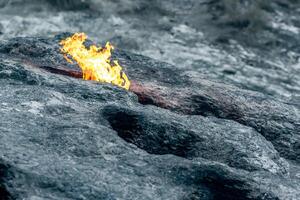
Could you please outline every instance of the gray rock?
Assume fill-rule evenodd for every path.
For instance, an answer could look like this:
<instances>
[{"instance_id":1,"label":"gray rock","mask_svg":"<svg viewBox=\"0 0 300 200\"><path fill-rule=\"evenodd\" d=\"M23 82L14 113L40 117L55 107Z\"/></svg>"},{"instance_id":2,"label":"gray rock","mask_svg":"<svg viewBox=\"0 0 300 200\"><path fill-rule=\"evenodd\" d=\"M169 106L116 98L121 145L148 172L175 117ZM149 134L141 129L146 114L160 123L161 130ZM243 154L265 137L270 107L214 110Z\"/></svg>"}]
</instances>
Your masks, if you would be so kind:
<instances>
[{"instance_id":1,"label":"gray rock","mask_svg":"<svg viewBox=\"0 0 300 200\"><path fill-rule=\"evenodd\" d=\"M214 161L221 162L235 168L240 168L250 171L261 170L263 169L273 173L277 173L283 175L287 173L288 169L288 165L278 154L271 143L267 141L258 133L251 129L229 120L217 119L212 117L208 118L200 116L182 116L163 110L152 107L138 107L132 110L124 107L108 106L105 110L105 114L113 129L117 131L118 135L126 141L134 144L140 148L146 150L148 153L161 155L166 154L170 154L189 159L205 158Z\"/></svg>"},{"instance_id":2,"label":"gray rock","mask_svg":"<svg viewBox=\"0 0 300 200\"><path fill-rule=\"evenodd\" d=\"M272 142L274 146L280 153L283 157L300 162L300 107L296 103L295 105L279 101L269 96L260 93L242 89L236 87L228 84L209 79L206 76L198 77L198 81L191 81L188 77L184 76L182 71L178 70L171 70L175 67L167 64L163 65L159 62L135 55L129 55L125 53L119 53L120 62L126 67L129 73L136 81L133 85L131 90L138 94L141 104L151 104L181 113L192 115L214 116L220 118L229 119L253 128L264 136L268 141ZM132 64L131 60L137 61ZM139 66L146 66L142 68Z\"/></svg>"},{"instance_id":3,"label":"gray rock","mask_svg":"<svg viewBox=\"0 0 300 200\"><path fill-rule=\"evenodd\" d=\"M285 148L275 141L285 142L289 138L297 142L299 126L298 107L279 102L267 96L214 82L204 78L199 82L190 81L178 71L172 70L172 66L141 56L121 51L115 54L119 59L133 83L130 92L110 85L77 79L80 75L79 67L67 63L59 52L58 40L67 35L60 35L53 38L15 38L0 44L0 139L0 194L5 199L235 199L298 199L300 183L299 178L289 175L296 173L289 168L290 160L286 160L279 155L292 159L292 155L298 151L294 148ZM259 123L273 118L276 128ZM273 132L278 136L272 141L268 135ZM292 170L297 170L298 162L295 158ZM267 110L266 106L278 109L274 111Z\"/></svg>"}]
</instances>

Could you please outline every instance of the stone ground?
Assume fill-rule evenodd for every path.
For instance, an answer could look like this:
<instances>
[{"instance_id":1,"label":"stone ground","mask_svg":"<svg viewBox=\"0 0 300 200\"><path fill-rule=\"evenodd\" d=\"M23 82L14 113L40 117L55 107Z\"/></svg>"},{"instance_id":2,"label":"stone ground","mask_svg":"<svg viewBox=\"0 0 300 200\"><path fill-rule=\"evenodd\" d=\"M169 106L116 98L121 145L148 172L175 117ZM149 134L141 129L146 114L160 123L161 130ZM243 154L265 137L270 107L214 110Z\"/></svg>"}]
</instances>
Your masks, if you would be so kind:
<instances>
[{"instance_id":1,"label":"stone ground","mask_svg":"<svg viewBox=\"0 0 300 200\"><path fill-rule=\"evenodd\" d=\"M44 2L43 6L37 1L12 0L0 2L0 38L0 99L0 199L187 199L299 199L300 177L300 108L298 99L300 90L299 73L299 24L296 20L299 14L298 1L288 3L278 0L267 5L261 1L238 3L231 1L182 1L175 3L171 1L124 1L122 7L118 7L118 1L107 3L99 1L52 1L49 5ZM66 63L59 50L58 42L70 33L56 34L63 31L86 31L95 42L113 41L117 47L114 55L121 63L132 82L130 92L110 85L81 80L79 67ZM234 9L239 11L232 15Z\"/></svg>"}]
</instances>

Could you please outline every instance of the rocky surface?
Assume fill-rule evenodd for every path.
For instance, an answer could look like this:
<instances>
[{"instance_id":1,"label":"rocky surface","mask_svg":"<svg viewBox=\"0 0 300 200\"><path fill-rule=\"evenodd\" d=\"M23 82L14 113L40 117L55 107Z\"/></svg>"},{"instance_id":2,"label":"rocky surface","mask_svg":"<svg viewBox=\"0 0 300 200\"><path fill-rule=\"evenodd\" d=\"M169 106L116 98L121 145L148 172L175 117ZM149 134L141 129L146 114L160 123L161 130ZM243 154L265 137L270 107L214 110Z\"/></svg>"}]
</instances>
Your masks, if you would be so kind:
<instances>
[{"instance_id":1,"label":"rocky surface","mask_svg":"<svg viewBox=\"0 0 300 200\"><path fill-rule=\"evenodd\" d=\"M0 25L0 38L5 39L18 36L47 36L63 31L76 32L81 31L87 33L94 41L104 43L110 40L117 48L127 50L173 64L178 69L182 69L185 74L196 81L203 75L247 89L264 93L294 104L299 104L300 96L299 42L300 26L299 22L300 12L299 0L274 0L270 1L258 0L152 0L145 1L137 0L116 0L112 1L90 0L4 0L0 5L1 12Z\"/></svg>"},{"instance_id":2,"label":"rocky surface","mask_svg":"<svg viewBox=\"0 0 300 200\"><path fill-rule=\"evenodd\" d=\"M165 199L298 199L300 183L298 167L299 143L299 110L297 106L283 103L264 95L219 83L203 77L197 82L190 81L178 71L174 72L174 66L120 50L114 54L120 61L132 81L132 86L129 92L110 85L81 80L79 67L67 63L59 51L59 40L69 34L62 34L51 38L16 38L2 42L0 46L1 115L1 194L4 199ZM266 113L269 108L275 111Z\"/></svg>"},{"instance_id":3,"label":"rocky surface","mask_svg":"<svg viewBox=\"0 0 300 200\"><path fill-rule=\"evenodd\" d=\"M98 0L5 0L0 3L0 199L150 199L176 199L180 200L201 199L264 199L297 200L300 195L300 96L299 1L227 0L151 0L147 1L133 0L102 1ZM63 32L85 31L92 38L85 44L112 42L117 48L113 55L124 68L132 83L129 91L107 84L81 80L81 72L77 65L67 63L59 50L59 41L71 34Z\"/></svg>"}]
</instances>

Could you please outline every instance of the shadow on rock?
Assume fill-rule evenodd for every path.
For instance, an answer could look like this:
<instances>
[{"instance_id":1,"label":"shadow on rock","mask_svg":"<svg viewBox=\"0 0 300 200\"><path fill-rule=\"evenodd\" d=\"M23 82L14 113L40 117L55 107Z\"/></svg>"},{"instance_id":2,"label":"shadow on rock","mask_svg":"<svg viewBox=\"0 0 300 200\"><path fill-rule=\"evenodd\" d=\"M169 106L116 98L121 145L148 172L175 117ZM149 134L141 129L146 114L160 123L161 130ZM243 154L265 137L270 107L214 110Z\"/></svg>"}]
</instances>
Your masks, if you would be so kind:
<instances>
[{"instance_id":1,"label":"shadow on rock","mask_svg":"<svg viewBox=\"0 0 300 200\"><path fill-rule=\"evenodd\" d=\"M115 131L126 141L135 144L140 148L147 151L148 153L161 155L166 154L170 154L189 159L203 158L221 162L235 168L239 168L250 171L260 170L263 169L272 173L283 175L288 175L288 165L285 160L281 158L270 142L252 129L231 121L214 118L207 118L199 116L185 116L174 114L166 110L162 110L147 106L133 109L132 110L122 107L109 106L104 109L104 114Z\"/></svg>"}]
</instances>

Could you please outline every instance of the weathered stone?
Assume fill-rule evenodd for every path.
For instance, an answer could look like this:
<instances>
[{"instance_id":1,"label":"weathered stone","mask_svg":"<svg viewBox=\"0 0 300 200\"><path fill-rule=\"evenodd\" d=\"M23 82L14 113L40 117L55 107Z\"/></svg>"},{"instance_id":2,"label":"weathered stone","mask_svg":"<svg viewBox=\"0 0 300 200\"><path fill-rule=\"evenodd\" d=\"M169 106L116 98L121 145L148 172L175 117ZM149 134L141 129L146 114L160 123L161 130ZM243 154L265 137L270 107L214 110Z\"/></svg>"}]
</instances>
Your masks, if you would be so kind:
<instances>
[{"instance_id":1,"label":"weathered stone","mask_svg":"<svg viewBox=\"0 0 300 200\"><path fill-rule=\"evenodd\" d=\"M299 179L289 167L288 161L280 156L296 161L298 167L296 146L285 147L282 143L289 145L289 141L299 142L299 126L298 107L280 102L267 96L219 83L204 77L198 82L192 81L181 75L179 70L174 71L173 66L141 56L121 51L115 53L132 81L131 92L110 85L81 80L73 77L80 77L79 67L67 63L59 51L58 41L66 35L61 35L54 38L17 38L0 43L0 96L1 100L0 117L0 194L7 199L189 199L297 199L299 195ZM261 122L271 122L274 127Z\"/></svg>"},{"instance_id":2,"label":"weathered stone","mask_svg":"<svg viewBox=\"0 0 300 200\"><path fill-rule=\"evenodd\" d=\"M300 162L300 107L282 102L260 93L247 90L240 89L234 86L208 79L204 76L199 78L197 82L190 81L188 77L182 76L181 70L172 70L174 66L161 63L134 55L129 55L125 53L119 53L117 58L123 58L119 60L126 68L131 76L136 81L130 89L139 96L141 104L151 104L181 113L192 115L214 116L220 118L229 119L253 128L264 136L267 140L272 142L275 147L283 157ZM135 63L130 61L135 59Z\"/></svg>"}]
</instances>

